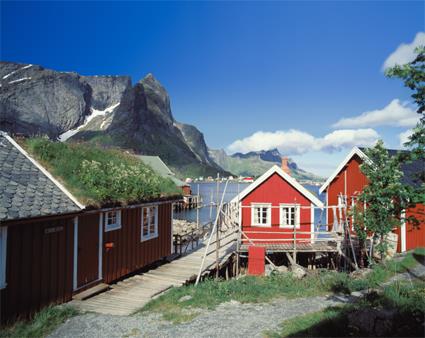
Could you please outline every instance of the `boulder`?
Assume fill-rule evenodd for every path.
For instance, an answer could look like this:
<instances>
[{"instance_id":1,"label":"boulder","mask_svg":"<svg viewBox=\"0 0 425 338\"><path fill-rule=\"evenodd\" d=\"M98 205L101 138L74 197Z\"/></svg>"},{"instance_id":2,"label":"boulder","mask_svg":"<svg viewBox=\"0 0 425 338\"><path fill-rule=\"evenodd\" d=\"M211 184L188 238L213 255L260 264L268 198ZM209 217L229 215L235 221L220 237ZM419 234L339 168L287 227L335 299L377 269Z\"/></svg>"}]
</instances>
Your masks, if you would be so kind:
<instances>
[{"instance_id":1,"label":"boulder","mask_svg":"<svg viewBox=\"0 0 425 338\"><path fill-rule=\"evenodd\" d=\"M373 270L369 268L366 268L362 269L356 270L350 273L350 277L354 279L363 279L367 277L372 271Z\"/></svg>"},{"instance_id":2,"label":"boulder","mask_svg":"<svg viewBox=\"0 0 425 338\"><path fill-rule=\"evenodd\" d=\"M275 269L276 272L279 273L284 274L282 273L287 273L288 271L288 267L284 266L286 265L282 265L280 266L276 266Z\"/></svg>"},{"instance_id":3,"label":"boulder","mask_svg":"<svg viewBox=\"0 0 425 338\"><path fill-rule=\"evenodd\" d=\"M307 273L306 269L301 266L297 264L294 264L289 267L289 270L296 279L301 279L307 275Z\"/></svg>"},{"instance_id":4,"label":"boulder","mask_svg":"<svg viewBox=\"0 0 425 338\"><path fill-rule=\"evenodd\" d=\"M192 296L190 295L186 295L182 297L177 301L181 303L182 302L188 301L192 299Z\"/></svg>"}]
</instances>

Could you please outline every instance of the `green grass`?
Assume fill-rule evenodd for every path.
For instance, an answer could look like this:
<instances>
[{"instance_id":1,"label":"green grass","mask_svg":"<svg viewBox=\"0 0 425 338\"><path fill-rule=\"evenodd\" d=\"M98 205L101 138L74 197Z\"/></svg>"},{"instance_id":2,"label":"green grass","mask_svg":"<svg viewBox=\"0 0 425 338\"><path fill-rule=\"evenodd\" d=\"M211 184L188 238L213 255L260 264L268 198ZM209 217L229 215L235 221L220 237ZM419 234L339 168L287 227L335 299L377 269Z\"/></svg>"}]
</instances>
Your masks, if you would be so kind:
<instances>
[{"instance_id":1,"label":"green grass","mask_svg":"<svg viewBox=\"0 0 425 338\"><path fill-rule=\"evenodd\" d=\"M61 324L69 318L78 314L77 310L69 306L56 306L54 307L47 307L36 314L33 319L26 321L22 321L16 322L13 326L5 327L0 330L0 338L24 338L45 337Z\"/></svg>"},{"instance_id":2,"label":"green grass","mask_svg":"<svg viewBox=\"0 0 425 338\"><path fill-rule=\"evenodd\" d=\"M395 283L384 288L384 292L380 295L372 294L361 301L357 303L338 307L329 307L324 310L292 318L281 323L279 329L275 331L268 331L264 332L264 336L273 338L282 337L343 337L356 336L360 337L372 334L366 331L364 327L359 327L350 321L350 317L354 318L361 312L390 310L395 310L394 318L390 321L390 325L384 335L394 337L407 336L424 336L423 322L425 314L425 283L421 281L412 283Z\"/></svg>"},{"instance_id":3,"label":"green grass","mask_svg":"<svg viewBox=\"0 0 425 338\"><path fill-rule=\"evenodd\" d=\"M125 203L137 202L162 196L179 195L179 190L172 181L161 177L135 157L115 149L105 149L84 143L70 144L50 141L44 138L34 138L23 141L23 146L37 159L77 197L85 204L101 204L118 202Z\"/></svg>"},{"instance_id":4,"label":"green grass","mask_svg":"<svg viewBox=\"0 0 425 338\"><path fill-rule=\"evenodd\" d=\"M285 321L280 325L280 329L276 331L268 331L264 332L264 336L272 338L297 336L304 337L313 337L319 332L315 329L317 325L330 326L332 327L327 330L329 336L335 336L339 335L334 333L342 332L341 330L346 324L346 320L340 320L341 313L344 309L336 307L330 307L321 311L311 313L293 318Z\"/></svg>"},{"instance_id":5,"label":"green grass","mask_svg":"<svg viewBox=\"0 0 425 338\"><path fill-rule=\"evenodd\" d=\"M238 279L232 279L227 281L208 279L196 286L190 285L174 288L147 304L140 312L154 312L161 313L164 319L175 321L174 318L180 313L185 314L184 310L201 309L213 309L219 304L233 300L243 303L256 303L272 301L280 297L292 298L301 297L309 297L337 293L346 293L366 289L375 288L397 273L404 272L418 264L410 252L400 261L393 260L374 266L372 272L363 279L353 279L348 274L329 270L316 270L308 274L308 276L300 280L294 279L291 274L274 274L268 277L245 276ZM190 316L182 319L176 317L178 321L185 321L193 319L190 312ZM189 300L179 301L183 296L191 296Z\"/></svg>"}]
</instances>

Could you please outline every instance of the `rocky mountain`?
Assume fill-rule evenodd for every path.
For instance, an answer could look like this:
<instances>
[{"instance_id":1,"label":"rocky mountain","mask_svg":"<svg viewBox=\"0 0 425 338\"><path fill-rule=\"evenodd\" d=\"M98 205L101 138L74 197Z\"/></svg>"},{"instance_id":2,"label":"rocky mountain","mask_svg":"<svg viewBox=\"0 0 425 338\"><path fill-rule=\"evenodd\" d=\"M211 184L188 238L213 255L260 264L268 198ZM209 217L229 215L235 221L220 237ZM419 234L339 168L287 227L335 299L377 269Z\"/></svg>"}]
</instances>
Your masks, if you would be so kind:
<instances>
[{"instance_id":1,"label":"rocky mountain","mask_svg":"<svg viewBox=\"0 0 425 338\"><path fill-rule=\"evenodd\" d=\"M210 157L220 166L226 170L238 175L247 176L254 176L256 177L261 175L271 167L274 165L281 165L281 160L282 156L278 150L274 149L266 151L249 152L245 154L241 153L236 153L229 156L223 149L215 150L210 149L209 152ZM323 178L299 168L295 162L289 159L288 164L292 176L301 181L312 181L319 182L323 181Z\"/></svg>"},{"instance_id":2,"label":"rocky mountain","mask_svg":"<svg viewBox=\"0 0 425 338\"><path fill-rule=\"evenodd\" d=\"M50 138L68 142L83 141L91 142L106 146L120 147L136 153L159 156L175 171L182 176L215 175L218 171L223 175L228 174L210 158L202 133L196 127L177 122L172 115L170 98L166 90L153 75L149 74L133 86L129 76L82 76L76 73L50 70L37 65L0 62L0 129L26 135L48 135Z\"/></svg>"}]
</instances>

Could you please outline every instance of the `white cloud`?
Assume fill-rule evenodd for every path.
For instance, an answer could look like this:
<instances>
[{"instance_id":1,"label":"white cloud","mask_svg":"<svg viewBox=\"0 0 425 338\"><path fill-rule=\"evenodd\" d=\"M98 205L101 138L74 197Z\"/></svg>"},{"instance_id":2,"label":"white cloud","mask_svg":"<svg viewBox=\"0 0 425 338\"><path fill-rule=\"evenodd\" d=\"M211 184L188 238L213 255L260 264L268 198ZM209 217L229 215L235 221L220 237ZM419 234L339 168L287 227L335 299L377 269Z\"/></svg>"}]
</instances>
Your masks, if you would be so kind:
<instances>
[{"instance_id":1,"label":"white cloud","mask_svg":"<svg viewBox=\"0 0 425 338\"><path fill-rule=\"evenodd\" d=\"M366 129L352 129L336 130L331 133L324 136L318 143L321 150L328 151L337 151L346 148L350 148L354 146L369 146L375 144L379 137L379 135L374 129L368 128Z\"/></svg>"},{"instance_id":2,"label":"white cloud","mask_svg":"<svg viewBox=\"0 0 425 338\"><path fill-rule=\"evenodd\" d=\"M301 131L290 129L292 130L286 131L266 132L260 131L256 132L250 136L240 140L237 140L231 144L228 148L230 152L244 152L266 150L274 148L278 148L288 154L298 154L305 153L313 147L315 143L315 138L309 134Z\"/></svg>"},{"instance_id":3,"label":"white cloud","mask_svg":"<svg viewBox=\"0 0 425 338\"><path fill-rule=\"evenodd\" d=\"M396 65L403 65L414 60L415 56L414 51L416 47L425 45L425 32L418 32L415 37L413 41L410 43L405 44L405 43L400 44L394 52L390 54L383 64L382 69L383 70Z\"/></svg>"},{"instance_id":4,"label":"white cloud","mask_svg":"<svg viewBox=\"0 0 425 338\"><path fill-rule=\"evenodd\" d=\"M305 132L292 129L288 131L265 132L259 131L243 139L237 140L227 147L230 153L239 152L245 153L251 151L270 150L268 149L276 148L282 153L286 155L298 155L313 151L322 151L331 152L340 150L344 148L350 148L355 145L364 146L369 146L374 144L380 136L375 130L369 128L367 129L355 129L338 130L326 135L322 138L317 138Z\"/></svg>"},{"instance_id":5,"label":"white cloud","mask_svg":"<svg viewBox=\"0 0 425 338\"><path fill-rule=\"evenodd\" d=\"M398 135L400 143L400 147L404 147L404 142L405 144L408 140L409 142L409 137L412 135L413 131L412 129L409 129L403 132Z\"/></svg>"},{"instance_id":6,"label":"white cloud","mask_svg":"<svg viewBox=\"0 0 425 338\"><path fill-rule=\"evenodd\" d=\"M342 118L332 126L335 128L356 128L378 126L392 126L413 127L417 122L420 116L406 103L401 103L399 99L393 99L388 105L381 109L364 112L358 116L347 118Z\"/></svg>"}]
</instances>

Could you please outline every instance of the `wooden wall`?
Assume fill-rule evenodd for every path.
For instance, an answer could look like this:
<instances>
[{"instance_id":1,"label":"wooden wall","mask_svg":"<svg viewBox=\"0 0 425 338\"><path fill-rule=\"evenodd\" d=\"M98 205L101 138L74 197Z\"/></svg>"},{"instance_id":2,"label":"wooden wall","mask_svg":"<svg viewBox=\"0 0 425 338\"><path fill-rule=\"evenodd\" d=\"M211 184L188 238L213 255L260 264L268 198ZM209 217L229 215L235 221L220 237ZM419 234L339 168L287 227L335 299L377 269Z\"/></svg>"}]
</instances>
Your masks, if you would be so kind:
<instances>
[{"instance_id":1,"label":"wooden wall","mask_svg":"<svg viewBox=\"0 0 425 338\"><path fill-rule=\"evenodd\" d=\"M350 206L351 203L351 197L356 195L363 190L364 186L368 184L366 176L362 173L360 169L360 165L363 161L356 154L347 164L329 185L327 191L327 204L330 206L338 206L338 194L347 195L347 202ZM334 221L333 212L331 209L327 209L327 223L329 226L329 230L331 230Z\"/></svg>"},{"instance_id":2,"label":"wooden wall","mask_svg":"<svg viewBox=\"0 0 425 338\"><path fill-rule=\"evenodd\" d=\"M159 260L171 254L171 231L172 203L158 204L158 237L141 242L141 208L122 209L121 219L122 227L118 230L104 232L103 275L104 281L108 283L112 282L147 265ZM113 243L113 248L109 249L105 247L106 243Z\"/></svg>"},{"instance_id":3,"label":"wooden wall","mask_svg":"<svg viewBox=\"0 0 425 338\"><path fill-rule=\"evenodd\" d=\"M415 208L408 209L406 213L406 217L414 217L419 222L419 226L414 226L413 223L406 223L406 251L411 250L418 247L425 247L425 204L417 204Z\"/></svg>"},{"instance_id":4,"label":"wooden wall","mask_svg":"<svg viewBox=\"0 0 425 338\"><path fill-rule=\"evenodd\" d=\"M32 313L52 303L61 303L71 300L72 296L73 264L73 217L59 219L25 223L8 226L8 232L6 277L7 287L0 291L1 311L1 322L12 320L18 317L26 317Z\"/></svg>"},{"instance_id":5,"label":"wooden wall","mask_svg":"<svg viewBox=\"0 0 425 338\"><path fill-rule=\"evenodd\" d=\"M242 201L242 205L245 206L242 210L242 223L243 231L265 231L265 234L247 234L249 238L255 241L255 239L285 239L293 238L293 229L287 229L279 227L280 219L280 208L272 208L271 213L271 227L267 227L251 226L251 208L247 208L253 203L271 203L273 207L278 207L280 203L297 204L309 207L311 206L311 202L287 182L279 175L275 173L245 197ZM311 232L311 208L304 208L300 210L300 228L296 231ZM297 238L308 238L312 236L307 234L298 234ZM286 241L275 241L275 243L290 243ZM275 232L288 232L288 234L278 234ZM273 243L272 240L267 243Z\"/></svg>"}]
</instances>

